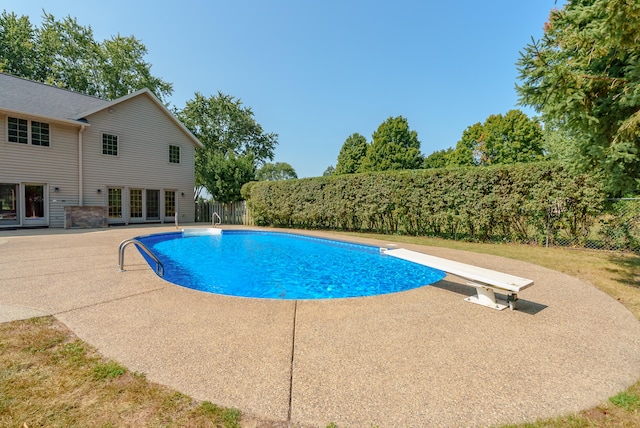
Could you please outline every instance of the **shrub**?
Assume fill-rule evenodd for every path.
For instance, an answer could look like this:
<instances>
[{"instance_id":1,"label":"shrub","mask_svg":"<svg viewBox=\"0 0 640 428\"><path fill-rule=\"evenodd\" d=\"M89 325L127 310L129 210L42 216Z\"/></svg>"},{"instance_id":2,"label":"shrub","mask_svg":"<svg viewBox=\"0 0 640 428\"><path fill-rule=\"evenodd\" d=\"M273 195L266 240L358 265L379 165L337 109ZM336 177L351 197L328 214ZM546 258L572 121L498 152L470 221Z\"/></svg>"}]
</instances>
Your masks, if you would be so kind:
<instances>
[{"instance_id":1,"label":"shrub","mask_svg":"<svg viewBox=\"0 0 640 428\"><path fill-rule=\"evenodd\" d=\"M602 208L603 192L596 179L587 175L572 176L558 164L550 162L477 168L415 170L352 174L294 180L249 183L243 190L251 214L256 224L266 226L335 229L410 234L479 241L497 241L542 242L564 238L585 239Z\"/></svg>"}]
</instances>

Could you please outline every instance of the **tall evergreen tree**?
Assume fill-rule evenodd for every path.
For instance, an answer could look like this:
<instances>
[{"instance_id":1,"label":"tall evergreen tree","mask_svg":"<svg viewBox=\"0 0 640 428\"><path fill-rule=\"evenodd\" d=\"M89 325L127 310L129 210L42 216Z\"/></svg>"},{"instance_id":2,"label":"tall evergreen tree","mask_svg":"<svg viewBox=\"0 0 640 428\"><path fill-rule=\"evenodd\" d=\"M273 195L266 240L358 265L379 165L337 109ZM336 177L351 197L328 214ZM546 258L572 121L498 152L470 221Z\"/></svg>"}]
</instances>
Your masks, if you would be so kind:
<instances>
[{"instance_id":1,"label":"tall evergreen tree","mask_svg":"<svg viewBox=\"0 0 640 428\"><path fill-rule=\"evenodd\" d=\"M377 171L392 170L421 169L423 162L423 158L420 152L420 143L417 132L409 129L408 120L401 116L396 117L390 117L378 127L378 128L373 134L373 142L368 146L366 156L363 161L361 167L361 171Z\"/></svg>"},{"instance_id":2,"label":"tall evergreen tree","mask_svg":"<svg viewBox=\"0 0 640 428\"><path fill-rule=\"evenodd\" d=\"M556 125L572 137L566 142L577 145L573 162L580 170L603 172L610 191L615 194L640 192L640 2L625 0L569 0L562 9L552 11L544 29L543 37L526 46L517 65L522 83L517 87L521 104L531 106L541 113L544 121Z\"/></svg>"},{"instance_id":3,"label":"tall evergreen tree","mask_svg":"<svg viewBox=\"0 0 640 428\"><path fill-rule=\"evenodd\" d=\"M367 153L368 144L365 137L358 133L354 133L346 139L339 153L337 160L337 164L333 173L334 175L343 174L347 174L359 172L363 161Z\"/></svg>"}]
</instances>

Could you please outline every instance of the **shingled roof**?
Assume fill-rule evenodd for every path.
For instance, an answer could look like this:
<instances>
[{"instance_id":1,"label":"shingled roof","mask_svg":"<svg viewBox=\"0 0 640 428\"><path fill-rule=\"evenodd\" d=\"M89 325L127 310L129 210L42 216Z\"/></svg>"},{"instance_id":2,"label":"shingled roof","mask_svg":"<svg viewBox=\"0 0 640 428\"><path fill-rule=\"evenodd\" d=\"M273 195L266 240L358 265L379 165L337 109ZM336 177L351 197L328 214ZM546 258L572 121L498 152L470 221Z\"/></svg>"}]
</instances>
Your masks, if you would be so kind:
<instances>
[{"instance_id":1,"label":"shingled roof","mask_svg":"<svg viewBox=\"0 0 640 428\"><path fill-rule=\"evenodd\" d=\"M85 118L99 111L138 96L146 96L154 102L160 110L164 112L168 118L186 134L196 147L202 147L202 143L167 109L149 89L145 88L111 101L106 100L72 91L6 74L0 72L0 110L67 122L76 122L87 123Z\"/></svg>"},{"instance_id":2,"label":"shingled roof","mask_svg":"<svg viewBox=\"0 0 640 428\"><path fill-rule=\"evenodd\" d=\"M79 120L82 113L99 109L108 105L109 101L49 85L5 74L0 72L0 109L56 119L69 120Z\"/></svg>"}]
</instances>

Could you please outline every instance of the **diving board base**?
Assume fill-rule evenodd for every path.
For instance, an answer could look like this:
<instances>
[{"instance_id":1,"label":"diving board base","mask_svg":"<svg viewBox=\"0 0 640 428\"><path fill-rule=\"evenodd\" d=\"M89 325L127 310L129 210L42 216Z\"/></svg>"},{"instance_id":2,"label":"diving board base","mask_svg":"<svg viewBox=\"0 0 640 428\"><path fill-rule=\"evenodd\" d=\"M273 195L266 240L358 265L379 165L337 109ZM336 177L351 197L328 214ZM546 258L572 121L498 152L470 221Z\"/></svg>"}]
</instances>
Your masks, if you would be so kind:
<instances>
[{"instance_id":1,"label":"diving board base","mask_svg":"<svg viewBox=\"0 0 640 428\"><path fill-rule=\"evenodd\" d=\"M463 300L501 311L507 308L514 310L517 298L517 294L510 293L508 296L508 300L497 299L495 295L494 289L484 284L468 281L467 285L475 287L477 294L474 296L469 296Z\"/></svg>"},{"instance_id":2,"label":"diving board base","mask_svg":"<svg viewBox=\"0 0 640 428\"><path fill-rule=\"evenodd\" d=\"M477 304L494 309L499 310L503 310L509 307L509 303L503 300L497 299L493 290L474 285L477 291L477 295L468 297L464 299L465 301Z\"/></svg>"}]
</instances>

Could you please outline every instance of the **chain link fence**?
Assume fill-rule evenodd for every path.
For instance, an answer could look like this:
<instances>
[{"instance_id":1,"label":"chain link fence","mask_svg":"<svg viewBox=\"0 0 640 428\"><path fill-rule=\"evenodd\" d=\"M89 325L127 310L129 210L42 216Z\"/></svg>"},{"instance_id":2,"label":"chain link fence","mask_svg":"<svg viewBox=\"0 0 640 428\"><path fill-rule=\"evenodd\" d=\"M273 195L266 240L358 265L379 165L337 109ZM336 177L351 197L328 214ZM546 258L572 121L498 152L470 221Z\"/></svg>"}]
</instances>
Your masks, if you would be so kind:
<instances>
[{"instance_id":1,"label":"chain link fence","mask_svg":"<svg viewBox=\"0 0 640 428\"><path fill-rule=\"evenodd\" d=\"M562 207L558 206L555 210L550 210L545 246L557 246L583 248L602 250L629 251L640 254L640 198L619 198L617 199L607 199L600 214L584 224L581 230L569 237L562 233L568 229L558 227L562 214Z\"/></svg>"},{"instance_id":2,"label":"chain link fence","mask_svg":"<svg viewBox=\"0 0 640 428\"><path fill-rule=\"evenodd\" d=\"M532 231L530 243L550 247L555 246L601 250L628 251L640 254L640 198L622 198L618 199L607 199L597 216L586 216L575 222L575 216L567 215L568 210L566 203L554 202L550 203L547 217L545 235L541 237ZM196 202L196 221L211 223L213 211L220 215L223 224L252 225L253 221L247 209L245 200L231 204L204 202Z\"/></svg>"}]
</instances>

